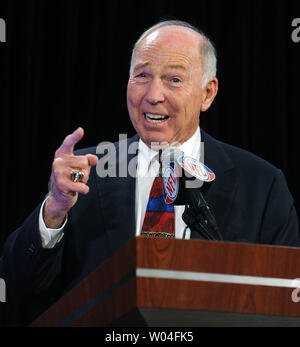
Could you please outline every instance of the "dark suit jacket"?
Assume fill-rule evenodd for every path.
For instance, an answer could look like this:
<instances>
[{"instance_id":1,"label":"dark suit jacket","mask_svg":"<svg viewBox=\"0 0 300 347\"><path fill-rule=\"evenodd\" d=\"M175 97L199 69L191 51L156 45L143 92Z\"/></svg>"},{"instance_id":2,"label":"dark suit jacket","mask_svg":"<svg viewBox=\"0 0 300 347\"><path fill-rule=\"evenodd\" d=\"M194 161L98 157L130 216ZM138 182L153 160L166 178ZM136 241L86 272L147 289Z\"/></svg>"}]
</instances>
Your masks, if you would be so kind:
<instances>
[{"instance_id":1,"label":"dark suit jacket","mask_svg":"<svg viewBox=\"0 0 300 347\"><path fill-rule=\"evenodd\" d=\"M3 249L2 264L2 277L7 281L8 301L15 303L9 309L8 324L19 325L28 323L70 289L106 259L135 236L135 177L115 177L98 178L97 170L92 168L89 181L90 191L87 196L80 196L76 204L69 213L63 240L50 250L42 248L38 225L39 205L27 219L22 226L9 237ZM204 196L216 219L224 240L229 241L292 246L300 246L298 222L293 200L281 171L265 161L245 151L216 140L202 130L201 138L204 143L205 164L216 173L216 179ZM134 159L135 154L119 155L120 144L116 143L117 167L125 161L129 162ZM96 153L96 147L77 151L78 154ZM125 144L127 148L135 141L139 141L136 135ZM202 238L197 234L192 232L192 238Z\"/></svg>"}]
</instances>

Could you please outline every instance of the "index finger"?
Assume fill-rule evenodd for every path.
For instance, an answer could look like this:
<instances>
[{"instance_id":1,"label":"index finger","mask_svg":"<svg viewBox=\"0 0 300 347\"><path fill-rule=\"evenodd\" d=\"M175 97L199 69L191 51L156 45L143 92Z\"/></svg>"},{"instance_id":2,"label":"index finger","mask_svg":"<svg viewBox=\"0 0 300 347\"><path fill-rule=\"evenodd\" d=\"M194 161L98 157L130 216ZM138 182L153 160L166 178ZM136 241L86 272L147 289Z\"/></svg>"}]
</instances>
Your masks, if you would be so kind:
<instances>
[{"instance_id":1,"label":"index finger","mask_svg":"<svg viewBox=\"0 0 300 347\"><path fill-rule=\"evenodd\" d=\"M80 126L79 128L75 130L72 134L68 135L64 140L62 144L56 152L56 155L69 154L69 155L73 154L74 148L75 145L81 140L84 135L84 131Z\"/></svg>"}]
</instances>

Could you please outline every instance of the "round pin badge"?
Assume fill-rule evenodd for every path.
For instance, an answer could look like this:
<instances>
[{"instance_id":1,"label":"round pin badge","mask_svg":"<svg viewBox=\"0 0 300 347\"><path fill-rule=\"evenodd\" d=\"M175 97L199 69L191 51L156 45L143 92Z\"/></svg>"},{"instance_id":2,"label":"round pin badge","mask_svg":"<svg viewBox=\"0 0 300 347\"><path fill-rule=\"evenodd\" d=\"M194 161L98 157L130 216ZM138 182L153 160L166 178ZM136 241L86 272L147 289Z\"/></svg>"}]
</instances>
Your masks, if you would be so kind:
<instances>
[{"instance_id":1,"label":"round pin badge","mask_svg":"<svg viewBox=\"0 0 300 347\"><path fill-rule=\"evenodd\" d=\"M178 194L179 188L178 168L175 162L170 162L165 168L163 174L163 185L164 199L167 205L168 204L172 204L176 199Z\"/></svg>"},{"instance_id":2,"label":"round pin badge","mask_svg":"<svg viewBox=\"0 0 300 347\"><path fill-rule=\"evenodd\" d=\"M216 176L214 172L205 165L199 161L191 157L181 155L177 160L178 163L182 168L193 176L197 178L202 181L208 182L212 182L215 178Z\"/></svg>"}]
</instances>

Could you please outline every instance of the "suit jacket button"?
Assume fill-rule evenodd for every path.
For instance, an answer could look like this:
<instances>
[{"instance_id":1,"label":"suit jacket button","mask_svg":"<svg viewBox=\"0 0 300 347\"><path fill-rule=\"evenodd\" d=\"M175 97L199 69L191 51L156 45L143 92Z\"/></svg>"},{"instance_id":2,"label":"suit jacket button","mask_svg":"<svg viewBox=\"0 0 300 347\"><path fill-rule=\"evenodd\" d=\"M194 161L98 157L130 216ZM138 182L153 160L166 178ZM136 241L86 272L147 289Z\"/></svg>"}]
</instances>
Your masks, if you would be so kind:
<instances>
[{"instance_id":1,"label":"suit jacket button","mask_svg":"<svg viewBox=\"0 0 300 347\"><path fill-rule=\"evenodd\" d=\"M27 254L30 256L32 256L34 254L35 250L35 244L34 246L33 242L27 250Z\"/></svg>"}]
</instances>

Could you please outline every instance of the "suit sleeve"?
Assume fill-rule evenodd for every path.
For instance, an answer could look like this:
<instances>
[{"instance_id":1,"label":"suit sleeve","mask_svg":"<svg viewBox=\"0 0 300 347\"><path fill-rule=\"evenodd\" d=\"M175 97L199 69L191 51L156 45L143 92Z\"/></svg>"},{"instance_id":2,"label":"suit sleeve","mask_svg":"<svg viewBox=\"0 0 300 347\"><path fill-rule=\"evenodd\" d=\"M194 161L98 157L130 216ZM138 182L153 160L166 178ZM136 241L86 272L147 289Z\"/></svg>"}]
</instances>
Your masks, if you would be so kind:
<instances>
[{"instance_id":1,"label":"suit sleeve","mask_svg":"<svg viewBox=\"0 0 300 347\"><path fill-rule=\"evenodd\" d=\"M5 280L7 292L6 312L5 317L7 325L26 325L55 301L59 292L59 282L64 244L63 240L57 244L53 249L43 249L39 229L39 218L40 204L26 220L22 226L10 235L3 247L1 262L1 276ZM43 306L47 303L47 307ZM30 305L26 304L30 302Z\"/></svg>"},{"instance_id":2,"label":"suit sleeve","mask_svg":"<svg viewBox=\"0 0 300 347\"><path fill-rule=\"evenodd\" d=\"M263 219L261 231L261 243L266 244L281 245L295 247L300 247L299 227L297 214L293 198L288 188L286 180L283 174L279 169L277 171L273 181L268 197Z\"/></svg>"}]
</instances>

